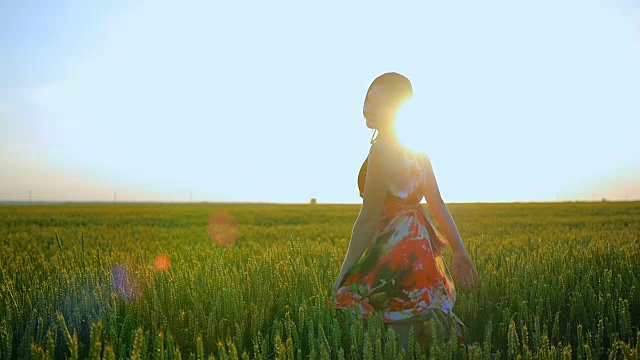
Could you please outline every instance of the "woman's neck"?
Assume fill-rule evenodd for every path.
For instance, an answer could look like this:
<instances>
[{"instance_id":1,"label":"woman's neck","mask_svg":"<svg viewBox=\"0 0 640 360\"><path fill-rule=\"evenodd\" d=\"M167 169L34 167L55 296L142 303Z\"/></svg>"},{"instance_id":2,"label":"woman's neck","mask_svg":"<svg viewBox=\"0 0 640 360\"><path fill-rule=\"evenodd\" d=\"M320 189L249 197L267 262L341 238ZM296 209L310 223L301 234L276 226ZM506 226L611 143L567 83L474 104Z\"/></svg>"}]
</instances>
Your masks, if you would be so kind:
<instances>
[{"instance_id":1,"label":"woman's neck","mask_svg":"<svg viewBox=\"0 0 640 360\"><path fill-rule=\"evenodd\" d=\"M398 141L396 133L391 129L385 128L387 129L379 129L376 141L381 140L392 143L397 143Z\"/></svg>"}]
</instances>

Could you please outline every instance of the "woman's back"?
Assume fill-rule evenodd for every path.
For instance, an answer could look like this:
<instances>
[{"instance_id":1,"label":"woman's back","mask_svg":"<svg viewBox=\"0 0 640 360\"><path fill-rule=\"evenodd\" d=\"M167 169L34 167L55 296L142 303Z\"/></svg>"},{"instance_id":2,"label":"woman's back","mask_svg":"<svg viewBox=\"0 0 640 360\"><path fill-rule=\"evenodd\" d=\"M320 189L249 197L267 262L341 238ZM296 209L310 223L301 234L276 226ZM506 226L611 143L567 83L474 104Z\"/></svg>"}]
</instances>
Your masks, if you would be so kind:
<instances>
[{"instance_id":1,"label":"woman's back","mask_svg":"<svg viewBox=\"0 0 640 360\"><path fill-rule=\"evenodd\" d=\"M390 173L389 186L386 201L397 201L407 205L415 205L419 204L423 197L425 184L424 181L424 162L427 156L423 154L418 154L402 149L394 156L395 160L392 168L387 169ZM358 184L361 197L363 196L368 164L368 158L362 165L358 178Z\"/></svg>"}]
</instances>

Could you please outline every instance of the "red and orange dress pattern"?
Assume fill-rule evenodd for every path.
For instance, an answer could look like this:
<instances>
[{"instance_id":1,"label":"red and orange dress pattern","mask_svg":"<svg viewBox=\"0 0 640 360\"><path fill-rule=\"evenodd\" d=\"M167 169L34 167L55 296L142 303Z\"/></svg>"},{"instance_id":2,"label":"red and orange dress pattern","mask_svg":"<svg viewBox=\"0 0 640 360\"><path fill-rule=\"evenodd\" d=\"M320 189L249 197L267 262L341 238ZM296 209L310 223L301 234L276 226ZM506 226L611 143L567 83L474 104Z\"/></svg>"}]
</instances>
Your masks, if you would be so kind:
<instances>
[{"instance_id":1,"label":"red and orange dress pattern","mask_svg":"<svg viewBox=\"0 0 640 360\"><path fill-rule=\"evenodd\" d=\"M441 255L441 250L447 243L446 239L434 228L425 209L420 203L423 197L425 186L425 169L428 159L423 155L406 152L401 159L400 171L390 179L390 184L380 220L377 234L372 240L360 258L346 274L336 294L335 308L360 312L366 317L370 312L378 311L386 323L414 318L419 319L432 318L434 309L443 313L455 324L459 341L463 341L464 323L451 311L456 299L456 290ZM365 161L358 180L361 196L363 194L366 165Z\"/></svg>"}]
</instances>

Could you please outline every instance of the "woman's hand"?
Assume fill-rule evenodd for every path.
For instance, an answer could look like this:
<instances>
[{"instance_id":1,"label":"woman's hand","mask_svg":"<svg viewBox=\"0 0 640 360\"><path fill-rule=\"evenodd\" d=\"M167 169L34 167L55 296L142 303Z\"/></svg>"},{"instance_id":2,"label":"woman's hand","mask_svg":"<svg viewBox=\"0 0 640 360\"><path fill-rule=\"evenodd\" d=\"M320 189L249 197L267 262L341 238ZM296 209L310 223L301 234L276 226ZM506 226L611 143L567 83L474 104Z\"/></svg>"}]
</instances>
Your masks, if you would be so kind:
<instances>
[{"instance_id":1,"label":"woman's hand","mask_svg":"<svg viewBox=\"0 0 640 360\"><path fill-rule=\"evenodd\" d=\"M462 289L469 289L475 287L478 281L478 274L473 262L470 258L467 253L459 253L454 255L452 261L453 274Z\"/></svg>"}]
</instances>

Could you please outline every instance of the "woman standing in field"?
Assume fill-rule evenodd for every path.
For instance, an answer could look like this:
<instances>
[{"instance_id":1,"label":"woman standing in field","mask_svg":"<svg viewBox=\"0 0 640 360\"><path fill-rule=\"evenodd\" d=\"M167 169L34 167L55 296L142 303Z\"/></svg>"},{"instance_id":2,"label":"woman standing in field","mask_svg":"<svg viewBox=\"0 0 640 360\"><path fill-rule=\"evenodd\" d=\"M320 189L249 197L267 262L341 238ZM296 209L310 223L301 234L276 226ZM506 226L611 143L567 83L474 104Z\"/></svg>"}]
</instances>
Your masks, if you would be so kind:
<instances>
[{"instance_id":1,"label":"woman standing in field","mask_svg":"<svg viewBox=\"0 0 640 360\"><path fill-rule=\"evenodd\" d=\"M376 310L400 338L400 345L407 349L411 327L424 348L430 336L428 327L436 320L447 328L456 328L459 343L464 341L465 326L452 310L456 297L456 291L441 255L441 250L448 242L453 250L452 268L455 277L462 287L474 287L477 280L477 271L467 253L450 212L441 197L429 159L426 155L410 152L399 143L394 130L396 111L414 94L410 81L399 73L385 73L374 80L367 91L363 111L367 127L379 132L359 173L358 184L364 202L353 228L348 250L334 288L336 295L335 308L362 312L365 316ZM432 225L426 212L420 203L424 196L446 236L442 236Z\"/></svg>"}]
</instances>

